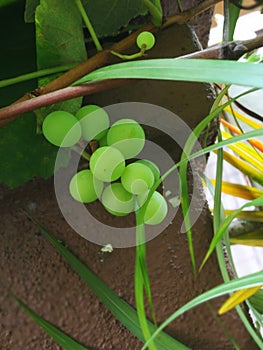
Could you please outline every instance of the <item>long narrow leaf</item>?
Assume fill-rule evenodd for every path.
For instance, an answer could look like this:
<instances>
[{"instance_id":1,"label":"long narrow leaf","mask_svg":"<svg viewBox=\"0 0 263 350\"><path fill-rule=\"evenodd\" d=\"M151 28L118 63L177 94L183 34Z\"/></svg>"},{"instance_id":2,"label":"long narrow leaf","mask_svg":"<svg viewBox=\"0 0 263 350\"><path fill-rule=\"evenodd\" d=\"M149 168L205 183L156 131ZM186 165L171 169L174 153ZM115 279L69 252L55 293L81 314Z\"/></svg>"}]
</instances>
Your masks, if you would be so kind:
<instances>
[{"instance_id":1,"label":"long narrow leaf","mask_svg":"<svg viewBox=\"0 0 263 350\"><path fill-rule=\"evenodd\" d=\"M59 329L43 318L41 317L32 310L24 303L18 298L12 294L10 294L13 299L15 299L18 304L36 323L49 335L61 346L62 346L64 350L87 350L89 349L85 347L78 343Z\"/></svg>"},{"instance_id":2,"label":"long narrow leaf","mask_svg":"<svg viewBox=\"0 0 263 350\"><path fill-rule=\"evenodd\" d=\"M252 156L245 150L244 149L242 143L238 143L236 144L230 145L229 148L235 152L240 158L244 160L248 163L250 164L262 173L262 178L263 176L263 167L262 158L260 162L256 157Z\"/></svg>"},{"instance_id":3,"label":"long narrow leaf","mask_svg":"<svg viewBox=\"0 0 263 350\"><path fill-rule=\"evenodd\" d=\"M254 129L258 129L262 128L262 124L261 124L250 118L249 118L238 111L236 109L234 112L234 116ZM226 106L224 110L232 114L232 110L230 106Z\"/></svg>"},{"instance_id":4,"label":"long narrow leaf","mask_svg":"<svg viewBox=\"0 0 263 350\"><path fill-rule=\"evenodd\" d=\"M263 275L263 271L259 271L261 272L254 273L244 277L237 279L231 281L220 285L198 296L190 301L180 308L175 312L162 323L154 333L149 341L145 343L141 350L146 350L149 343L155 339L158 339L158 334L167 326L174 320L184 313L193 308L201 304L210 300L221 296L225 294L234 292L234 291L246 288L262 285ZM263 347L263 342L261 338L257 335L256 342L261 350Z\"/></svg>"},{"instance_id":5,"label":"long narrow leaf","mask_svg":"<svg viewBox=\"0 0 263 350\"><path fill-rule=\"evenodd\" d=\"M97 276L61 243L57 240L43 227L35 220L29 216L32 222L37 226L40 231L49 241L83 280L119 321L133 333L136 337L142 341L144 341L144 336L141 329L136 310L122 299L112 290ZM190 350L189 348L165 333L162 333L160 338L156 339L155 342L158 348L165 350L177 349L180 350ZM151 322L147 321L151 333L153 333L156 328Z\"/></svg>"},{"instance_id":6,"label":"long narrow leaf","mask_svg":"<svg viewBox=\"0 0 263 350\"><path fill-rule=\"evenodd\" d=\"M263 204L263 197L260 197L245 204L235 211L225 219L223 223L218 230L216 234L213 238L208 250L202 263L200 269L201 270L214 250L217 244L222 238L224 234L235 217L244 209L251 206L262 206Z\"/></svg>"},{"instance_id":7,"label":"long narrow leaf","mask_svg":"<svg viewBox=\"0 0 263 350\"><path fill-rule=\"evenodd\" d=\"M243 210L235 217L238 218L246 220L259 222L263 222L263 211L257 211ZM235 211L233 210L225 210L225 214L228 215L229 215Z\"/></svg>"},{"instance_id":8,"label":"long narrow leaf","mask_svg":"<svg viewBox=\"0 0 263 350\"><path fill-rule=\"evenodd\" d=\"M261 185L263 185L263 173L259 171L247 162L231 154L226 151L224 151L224 160L225 160L232 165L238 169L242 172L247 175L252 179Z\"/></svg>"},{"instance_id":9,"label":"long narrow leaf","mask_svg":"<svg viewBox=\"0 0 263 350\"><path fill-rule=\"evenodd\" d=\"M252 296L249 301L250 301L253 306L257 311L263 315L263 289L261 289Z\"/></svg>"},{"instance_id":10,"label":"long narrow leaf","mask_svg":"<svg viewBox=\"0 0 263 350\"><path fill-rule=\"evenodd\" d=\"M263 69L262 65L256 65L252 63L245 63L223 60L193 59L195 60L183 59L148 59L148 60L120 63L102 68L90 73L76 82L75 85L81 84L96 80L113 79L127 78L146 79L169 80L191 81L200 82L215 82L225 84L232 84L250 86L261 88L263 87Z\"/></svg>"},{"instance_id":11,"label":"long narrow leaf","mask_svg":"<svg viewBox=\"0 0 263 350\"><path fill-rule=\"evenodd\" d=\"M263 155L258 150L262 151L261 150L255 142L259 140L253 139L251 139L247 141L251 144L249 146L247 143L241 142L235 144L244 151L248 153L250 156L255 157L258 161L262 162L263 160ZM226 132L222 131L222 134L224 139L231 138L232 136L232 135ZM238 133L236 134L240 134L242 133ZM262 145L263 147L263 144ZM263 151L263 148L262 149Z\"/></svg>"},{"instance_id":12,"label":"long narrow leaf","mask_svg":"<svg viewBox=\"0 0 263 350\"><path fill-rule=\"evenodd\" d=\"M138 317L145 341L147 341L151 336L146 316L145 308L144 303L144 288L145 286L148 293L148 301L150 301L150 305L152 302L151 297L151 293L148 274L146 267L146 260L145 233L145 229L141 215L141 211L139 209L136 213L136 254L134 283L135 285L135 296L137 312ZM153 341L149 346L149 350L157 350Z\"/></svg>"},{"instance_id":13,"label":"long narrow leaf","mask_svg":"<svg viewBox=\"0 0 263 350\"><path fill-rule=\"evenodd\" d=\"M243 302L250 297L256 293L262 286L260 285L258 286L252 287L240 290L233 293L223 304L220 308L218 312L219 315L221 315L229 311L235 307L239 304Z\"/></svg>"},{"instance_id":14,"label":"long narrow leaf","mask_svg":"<svg viewBox=\"0 0 263 350\"><path fill-rule=\"evenodd\" d=\"M236 134L241 134L242 132L241 130L229 123L223 119L220 119L221 123L225 126L231 131ZM263 144L260 140L252 139L250 140L248 140L248 142L262 152L263 152Z\"/></svg>"},{"instance_id":15,"label":"long narrow leaf","mask_svg":"<svg viewBox=\"0 0 263 350\"><path fill-rule=\"evenodd\" d=\"M259 197L263 196L263 190L250 186L247 186L239 184L232 183L224 181L222 183L222 192L233 196L249 200L252 200ZM215 184L217 180L209 180L214 184Z\"/></svg>"},{"instance_id":16,"label":"long narrow leaf","mask_svg":"<svg viewBox=\"0 0 263 350\"><path fill-rule=\"evenodd\" d=\"M230 238L230 243L233 244L239 244L243 245L252 246L263 247L263 228L259 228L250 232L233 237Z\"/></svg>"}]
</instances>

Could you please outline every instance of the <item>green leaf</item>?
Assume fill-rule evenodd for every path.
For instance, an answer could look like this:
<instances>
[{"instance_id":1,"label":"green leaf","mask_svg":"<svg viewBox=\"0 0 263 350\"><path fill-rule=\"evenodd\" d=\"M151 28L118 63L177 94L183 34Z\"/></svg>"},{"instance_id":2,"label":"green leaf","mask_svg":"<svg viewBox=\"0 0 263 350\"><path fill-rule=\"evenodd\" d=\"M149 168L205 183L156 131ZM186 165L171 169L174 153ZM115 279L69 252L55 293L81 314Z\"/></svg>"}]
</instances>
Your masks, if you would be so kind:
<instances>
[{"instance_id":1,"label":"green leaf","mask_svg":"<svg viewBox=\"0 0 263 350\"><path fill-rule=\"evenodd\" d=\"M87 350L89 349L85 347L78 343L59 329L43 318L41 317L32 310L24 303L18 298L12 294L10 294L12 298L14 298L18 304L36 323L48 334L65 350Z\"/></svg>"},{"instance_id":2,"label":"green leaf","mask_svg":"<svg viewBox=\"0 0 263 350\"><path fill-rule=\"evenodd\" d=\"M233 220L233 219L237 217L240 212L244 209L248 207L255 206L263 206L263 197L260 197L246 203L232 213L227 217L226 218L221 225L213 238L208 250L202 263L200 269L200 271L208 259L211 255L217 244L221 239L226 231Z\"/></svg>"},{"instance_id":3,"label":"green leaf","mask_svg":"<svg viewBox=\"0 0 263 350\"><path fill-rule=\"evenodd\" d=\"M95 71L78 80L75 84L80 84L95 80L126 78L150 79L167 80L195 81L198 82L212 82L250 86L261 88L263 87L263 65L250 63L245 63L223 60L188 59L150 59L141 61L127 62L113 65L102 68Z\"/></svg>"},{"instance_id":4,"label":"green leaf","mask_svg":"<svg viewBox=\"0 0 263 350\"><path fill-rule=\"evenodd\" d=\"M35 13L36 9L40 2L40 0L26 0L25 11L24 15L24 19L26 23L34 23L35 19Z\"/></svg>"},{"instance_id":5,"label":"green leaf","mask_svg":"<svg viewBox=\"0 0 263 350\"><path fill-rule=\"evenodd\" d=\"M229 20L230 18L229 25L229 36L228 40L230 41L234 40L234 33L237 21L240 13L240 9L236 6L230 2L229 7ZM239 3L242 3L242 0L239 0Z\"/></svg>"},{"instance_id":6,"label":"green leaf","mask_svg":"<svg viewBox=\"0 0 263 350\"><path fill-rule=\"evenodd\" d=\"M263 289L262 289L258 291L253 295L253 296L249 298L250 303L251 303L256 310L263 315Z\"/></svg>"},{"instance_id":7,"label":"green leaf","mask_svg":"<svg viewBox=\"0 0 263 350\"><path fill-rule=\"evenodd\" d=\"M141 211L136 211L136 254L135 265L134 282L135 296L137 312L138 317L145 340L149 339L151 335L146 316L144 301L144 288L145 288L148 300L148 302L153 318L156 324L155 314L153 308L149 277L146 264L146 254L145 233L145 229L142 218ZM155 344L153 343L149 346L149 350L157 350Z\"/></svg>"},{"instance_id":8,"label":"green leaf","mask_svg":"<svg viewBox=\"0 0 263 350\"><path fill-rule=\"evenodd\" d=\"M0 7L1 8L12 4L16 2L17 1L19 0L1 0Z\"/></svg>"},{"instance_id":9,"label":"green leaf","mask_svg":"<svg viewBox=\"0 0 263 350\"><path fill-rule=\"evenodd\" d=\"M37 6L35 14L36 26L36 35L37 63L38 69L44 69L62 65L82 62L87 59L82 24L82 18L74 1L70 0L41 0L39 6ZM81 104L82 98L79 98L62 102L54 106L44 109L44 115L54 110L65 110L74 113L78 110ZM42 85L55 78L54 76L44 79L40 79L38 84Z\"/></svg>"},{"instance_id":10,"label":"green leaf","mask_svg":"<svg viewBox=\"0 0 263 350\"><path fill-rule=\"evenodd\" d=\"M263 228L259 228L252 231L241 234L237 236L233 237L230 238L230 243L233 244L238 244L250 246L254 246L263 247Z\"/></svg>"},{"instance_id":11,"label":"green leaf","mask_svg":"<svg viewBox=\"0 0 263 350\"><path fill-rule=\"evenodd\" d=\"M144 15L147 13L147 9L142 0L98 0L94 1L88 0L83 0L83 4L85 8L94 27L96 33L98 37L114 36L118 34L120 29L127 26L132 18L134 18L140 15Z\"/></svg>"},{"instance_id":12,"label":"green leaf","mask_svg":"<svg viewBox=\"0 0 263 350\"><path fill-rule=\"evenodd\" d=\"M40 135L36 135L36 116L32 113L28 113L0 129L0 183L4 183L11 187L16 187L36 176L40 176L45 178L49 177L53 174L57 148L52 146ZM1 55L1 62L0 79L23 74L36 70L35 57L35 34L34 25L30 24L25 24L23 20L24 3L20 1L4 8L0 12L0 39L1 45L4 49L4 54ZM2 106L11 103L16 99L24 95L25 92L33 90L36 86L36 81L32 80L8 87L0 89L0 105ZM61 165L66 165L69 154L65 153L65 162Z\"/></svg>"},{"instance_id":13,"label":"green leaf","mask_svg":"<svg viewBox=\"0 0 263 350\"><path fill-rule=\"evenodd\" d=\"M263 276L263 271L259 271L261 272L254 273L244 277L227 282L209 290L193 299L180 308L164 321L154 333L149 341L145 343L141 350L146 350L150 342L156 339L157 335L169 324L178 317L187 311L201 304L210 300L228 293L231 293L237 290L257 286L262 284ZM257 337L256 342L261 350L263 347L263 340Z\"/></svg>"},{"instance_id":14,"label":"green leaf","mask_svg":"<svg viewBox=\"0 0 263 350\"><path fill-rule=\"evenodd\" d=\"M140 326L136 310L135 310L112 290L96 275L65 247L61 242L57 240L43 227L33 219L30 218L40 231L50 242L65 259L68 263L90 288L120 322L133 333L136 337L142 341L144 341L144 336ZM190 350L189 348L165 333L163 331L155 342L158 349L167 350L175 349L182 350ZM151 322L147 321L151 333L153 333L156 328Z\"/></svg>"},{"instance_id":15,"label":"green leaf","mask_svg":"<svg viewBox=\"0 0 263 350\"><path fill-rule=\"evenodd\" d=\"M47 178L53 175L55 162L58 148L47 142L42 135L36 135L36 124L35 119L30 114L26 114L15 121L0 129L0 155L1 159L0 166L0 182L5 183L10 187L16 187L27 181L35 176L40 176L44 178ZM65 167L70 156L69 150L64 150L65 158L61 165Z\"/></svg>"}]
</instances>

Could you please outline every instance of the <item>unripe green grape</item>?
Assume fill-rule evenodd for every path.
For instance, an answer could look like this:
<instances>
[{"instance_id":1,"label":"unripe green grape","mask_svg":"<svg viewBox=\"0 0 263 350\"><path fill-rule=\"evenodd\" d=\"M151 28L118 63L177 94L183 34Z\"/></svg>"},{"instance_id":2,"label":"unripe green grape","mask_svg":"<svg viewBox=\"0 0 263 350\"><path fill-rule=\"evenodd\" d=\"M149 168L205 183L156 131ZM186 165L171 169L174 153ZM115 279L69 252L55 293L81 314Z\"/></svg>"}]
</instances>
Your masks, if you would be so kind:
<instances>
[{"instance_id":1,"label":"unripe green grape","mask_svg":"<svg viewBox=\"0 0 263 350\"><path fill-rule=\"evenodd\" d=\"M109 185L103 190L101 201L106 210L112 214L118 216L123 216L127 215L133 211L134 211L134 203L135 205L134 197L133 195L125 190L121 183L114 183Z\"/></svg>"},{"instance_id":2,"label":"unripe green grape","mask_svg":"<svg viewBox=\"0 0 263 350\"><path fill-rule=\"evenodd\" d=\"M99 148L91 155L90 162L90 168L95 177L104 182L109 182L117 180L122 174L125 168L125 161L123 156L121 152L117 149L113 147L104 146Z\"/></svg>"},{"instance_id":3,"label":"unripe green grape","mask_svg":"<svg viewBox=\"0 0 263 350\"><path fill-rule=\"evenodd\" d=\"M83 138L87 141L95 140L98 141L106 134L109 127L110 123L109 117L105 110L100 107L96 105L88 105L79 109L77 113L76 112L76 117L80 122L82 130L82 134Z\"/></svg>"},{"instance_id":4,"label":"unripe green grape","mask_svg":"<svg viewBox=\"0 0 263 350\"><path fill-rule=\"evenodd\" d=\"M154 182L156 182L160 177L160 171L157 165L151 161L150 160L142 159L135 162L138 163L143 164L149 167L153 173L154 177Z\"/></svg>"},{"instance_id":5,"label":"unripe green grape","mask_svg":"<svg viewBox=\"0 0 263 350\"><path fill-rule=\"evenodd\" d=\"M147 192L153 185L154 183L154 177L153 173L149 167L147 165L136 162L128 165L125 169L121 177L121 182L124 188L129 192L133 194L139 194Z\"/></svg>"},{"instance_id":6,"label":"unripe green grape","mask_svg":"<svg viewBox=\"0 0 263 350\"><path fill-rule=\"evenodd\" d=\"M155 191L152 195L147 205L144 216L144 223L150 225L155 225L161 223L165 218L167 214L168 210L168 208L167 203L165 199L159 192ZM145 202L147 198L148 194L143 194L139 196L138 197L138 201L140 206L142 206Z\"/></svg>"},{"instance_id":7,"label":"unripe green grape","mask_svg":"<svg viewBox=\"0 0 263 350\"><path fill-rule=\"evenodd\" d=\"M78 119L72 114L68 112L64 111L54 111L47 115L43 122L42 129L44 135L47 140L51 143L57 146L62 147L70 147L77 143L81 136L81 128Z\"/></svg>"},{"instance_id":8,"label":"unripe green grape","mask_svg":"<svg viewBox=\"0 0 263 350\"><path fill-rule=\"evenodd\" d=\"M143 148L145 143L145 134L143 129L139 123L132 119L120 119L112 125L108 132L107 137L107 141L109 146L113 146L118 149L123 155L125 159L133 158L139 154Z\"/></svg>"},{"instance_id":9,"label":"unripe green grape","mask_svg":"<svg viewBox=\"0 0 263 350\"><path fill-rule=\"evenodd\" d=\"M141 49L143 45L145 45L147 50L151 49L154 46L155 42L155 37L151 32L147 31L143 31L138 35L136 40L137 46Z\"/></svg>"},{"instance_id":10,"label":"unripe green grape","mask_svg":"<svg viewBox=\"0 0 263 350\"><path fill-rule=\"evenodd\" d=\"M95 178L94 177L91 171L87 169L88 170L83 170L75 174L72 178L70 182L69 189L71 196L77 201L84 203L89 203L95 201L101 195L103 188L103 182Z\"/></svg>"}]
</instances>

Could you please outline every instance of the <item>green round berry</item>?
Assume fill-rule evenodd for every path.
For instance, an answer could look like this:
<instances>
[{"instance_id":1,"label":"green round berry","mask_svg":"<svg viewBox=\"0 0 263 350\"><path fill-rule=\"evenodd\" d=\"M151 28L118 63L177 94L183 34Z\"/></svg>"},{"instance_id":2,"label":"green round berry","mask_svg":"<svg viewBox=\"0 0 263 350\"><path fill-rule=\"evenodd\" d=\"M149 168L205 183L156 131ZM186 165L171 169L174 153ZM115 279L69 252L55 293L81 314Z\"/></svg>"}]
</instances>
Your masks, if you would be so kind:
<instances>
[{"instance_id":1,"label":"green round berry","mask_svg":"<svg viewBox=\"0 0 263 350\"><path fill-rule=\"evenodd\" d=\"M96 105L87 105L77 110L76 117L80 122L82 130L82 135L85 140L88 141L94 140L99 141L102 137L106 135L109 127L110 123L109 117L105 110L100 107Z\"/></svg>"},{"instance_id":2,"label":"green round berry","mask_svg":"<svg viewBox=\"0 0 263 350\"><path fill-rule=\"evenodd\" d=\"M95 178L94 177L91 171L87 169L88 170L83 170L75 174L72 178L70 182L69 189L71 196L77 201L84 203L89 203L94 201L101 195L103 188L103 182Z\"/></svg>"},{"instance_id":3,"label":"green round berry","mask_svg":"<svg viewBox=\"0 0 263 350\"><path fill-rule=\"evenodd\" d=\"M104 146L99 148L91 155L90 162L90 168L94 176L100 180L105 182L109 182L117 180L122 174L125 168L125 161L123 156L121 152L117 149L113 147Z\"/></svg>"},{"instance_id":4,"label":"green round berry","mask_svg":"<svg viewBox=\"0 0 263 350\"><path fill-rule=\"evenodd\" d=\"M136 39L137 46L141 49L144 44L146 50L148 50L152 48L154 46L155 42L155 37L151 32L147 31L142 31L137 37L137 41Z\"/></svg>"},{"instance_id":5,"label":"green round berry","mask_svg":"<svg viewBox=\"0 0 263 350\"><path fill-rule=\"evenodd\" d=\"M134 199L133 195L125 190L121 183L115 183L108 185L104 190L102 196L101 201L106 210L112 214L116 216L123 216L127 215L133 211L134 211Z\"/></svg>"},{"instance_id":6,"label":"green round berry","mask_svg":"<svg viewBox=\"0 0 263 350\"><path fill-rule=\"evenodd\" d=\"M77 143L81 136L81 128L77 118L72 114L68 112L64 111L54 111L47 115L43 122L42 129L44 135L47 140L51 143L57 146L62 147L70 147Z\"/></svg>"}]
</instances>

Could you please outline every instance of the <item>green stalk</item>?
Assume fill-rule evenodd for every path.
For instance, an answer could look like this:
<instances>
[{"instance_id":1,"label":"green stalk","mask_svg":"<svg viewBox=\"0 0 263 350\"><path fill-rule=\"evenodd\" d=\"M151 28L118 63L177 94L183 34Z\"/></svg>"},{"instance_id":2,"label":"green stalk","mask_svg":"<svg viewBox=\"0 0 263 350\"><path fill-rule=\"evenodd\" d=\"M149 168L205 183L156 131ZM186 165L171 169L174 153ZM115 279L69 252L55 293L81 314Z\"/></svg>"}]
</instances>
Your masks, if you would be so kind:
<instances>
[{"instance_id":1,"label":"green stalk","mask_svg":"<svg viewBox=\"0 0 263 350\"><path fill-rule=\"evenodd\" d=\"M155 313L154 315L151 297L151 293L149 289L149 280L145 262L145 231L143 221L144 212L140 208L136 213L136 248L135 271L135 282L134 280L135 288L135 296L137 313L142 332L146 341L151 338L151 333L148 326L144 303L144 288L145 286L148 296L148 300L152 313L155 319ZM155 344L152 342L149 346L149 350L157 350ZM156 320L153 321L156 323Z\"/></svg>"},{"instance_id":2,"label":"green stalk","mask_svg":"<svg viewBox=\"0 0 263 350\"><path fill-rule=\"evenodd\" d=\"M76 4L84 22L89 32L97 50L98 51L102 51L103 49L100 43L93 27L85 10L81 1L82 0L75 0Z\"/></svg>"},{"instance_id":3,"label":"green stalk","mask_svg":"<svg viewBox=\"0 0 263 350\"><path fill-rule=\"evenodd\" d=\"M156 5L149 0L143 0L143 2L148 9L152 17L152 21L154 25L159 26L161 26L162 22L162 9L160 5L160 2L159 4L157 3ZM158 5L160 6L157 6Z\"/></svg>"},{"instance_id":4,"label":"green stalk","mask_svg":"<svg viewBox=\"0 0 263 350\"><path fill-rule=\"evenodd\" d=\"M0 88L2 88L11 85L34 79L53 74L58 73L69 70L76 66L76 64L69 64L67 65L66 65L44 69L34 72L28 73L12 78L5 79L0 81Z\"/></svg>"}]
</instances>

